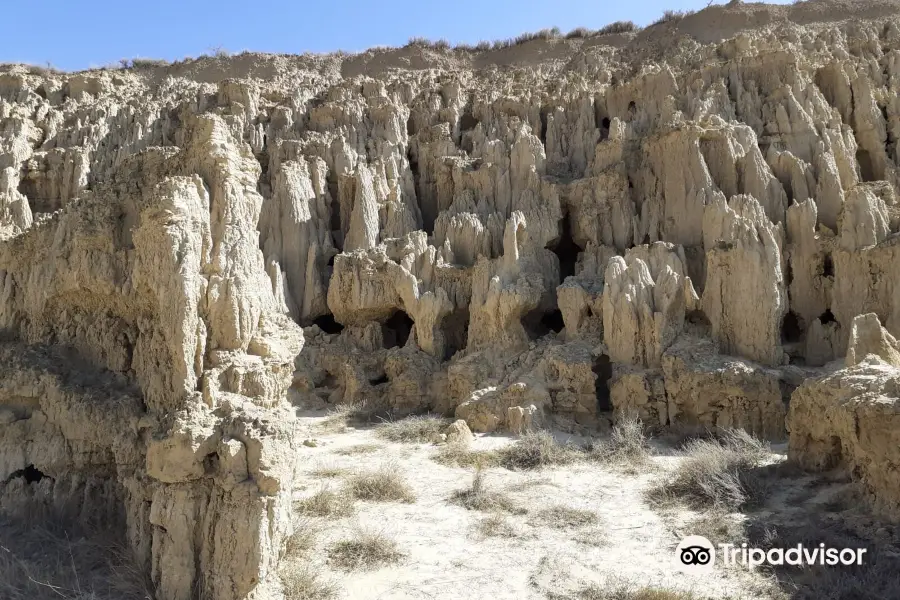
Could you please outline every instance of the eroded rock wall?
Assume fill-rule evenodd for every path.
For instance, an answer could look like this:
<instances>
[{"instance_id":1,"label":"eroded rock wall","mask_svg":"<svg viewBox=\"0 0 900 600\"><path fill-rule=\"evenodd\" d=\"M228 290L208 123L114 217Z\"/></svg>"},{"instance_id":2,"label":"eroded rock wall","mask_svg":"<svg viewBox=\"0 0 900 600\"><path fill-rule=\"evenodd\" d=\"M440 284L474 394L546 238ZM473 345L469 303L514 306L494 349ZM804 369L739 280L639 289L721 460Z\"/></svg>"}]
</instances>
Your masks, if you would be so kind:
<instances>
[{"instance_id":1,"label":"eroded rock wall","mask_svg":"<svg viewBox=\"0 0 900 600\"><path fill-rule=\"evenodd\" d=\"M291 406L365 403L401 413L431 410L464 418L473 431L520 430L542 423L589 431L630 411L655 425L742 426L771 439L785 436L785 414L799 398L823 396L797 385L833 370L844 356L858 369L870 348L892 364L900 331L898 166L900 19L893 4L869 0L856 6L826 1L779 7L730 3L635 33L533 42L486 52L409 47L350 56L296 57L247 54L137 70L99 70L65 76L6 66L0 76L0 326L5 370L0 385L0 508L14 511L24 497L78 508L96 502L126 521L130 538L164 600L193 598L201 584L216 598L278 597L274 568L290 524L286 511L294 464ZM843 426L837 416L805 445L811 448Z\"/></svg>"}]
</instances>

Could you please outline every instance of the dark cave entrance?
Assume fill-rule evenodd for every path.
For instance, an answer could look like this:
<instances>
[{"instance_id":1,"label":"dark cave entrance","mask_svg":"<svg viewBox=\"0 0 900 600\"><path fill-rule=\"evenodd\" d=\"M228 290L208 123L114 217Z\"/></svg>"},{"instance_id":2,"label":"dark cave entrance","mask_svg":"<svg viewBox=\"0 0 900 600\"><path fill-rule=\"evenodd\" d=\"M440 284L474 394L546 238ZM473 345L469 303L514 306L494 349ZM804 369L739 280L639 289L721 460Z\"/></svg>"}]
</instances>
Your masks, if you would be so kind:
<instances>
[{"instance_id":1,"label":"dark cave entrance","mask_svg":"<svg viewBox=\"0 0 900 600\"><path fill-rule=\"evenodd\" d=\"M874 164L871 155L867 150L860 148L855 155L860 168L860 177L863 182L870 182L878 180L875 173Z\"/></svg>"},{"instance_id":2,"label":"dark cave entrance","mask_svg":"<svg viewBox=\"0 0 900 600\"><path fill-rule=\"evenodd\" d=\"M800 342L802 337L803 331L799 318L792 310L785 315L783 319L781 328L782 340L782 344L790 344Z\"/></svg>"},{"instance_id":3,"label":"dark cave entrance","mask_svg":"<svg viewBox=\"0 0 900 600\"><path fill-rule=\"evenodd\" d=\"M319 327L324 332L328 334L337 334L344 330L344 326L337 322L332 314L328 314L317 317L313 320L313 324Z\"/></svg>"},{"instance_id":4,"label":"dark cave entrance","mask_svg":"<svg viewBox=\"0 0 900 600\"><path fill-rule=\"evenodd\" d=\"M823 262L823 277L834 277L834 265L833 260L831 254L825 254Z\"/></svg>"},{"instance_id":5,"label":"dark cave entrance","mask_svg":"<svg viewBox=\"0 0 900 600\"><path fill-rule=\"evenodd\" d=\"M382 326L383 341L385 349L397 347L404 347L408 340L415 322L402 310L397 310Z\"/></svg>"},{"instance_id":6,"label":"dark cave entrance","mask_svg":"<svg viewBox=\"0 0 900 600\"><path fill-rule=\"evenodd\" d=\"M556 333L560 333L564 327L564 322L562 314L560 310L556 309L543 315L540 320L541 325L550 331Z\"/></svg>"},{"instance_id":7,"label":"dark cave entrance","mask_svg":"<svg viewBox=\"0 0 900 600\"><path fill-rule=\"evenodd\" d=\"M445 360L449 360L454 355L458 352L465 349L467 344L468 330L470 318L468 308L456 309L442 321L442 331L444 336L445 350Z\"/></svg>"},{"instance_id":8,"label":"dark cave entrance","mask_svg":"<svg viewBox=\"0 0 900 600\"><path fill-rule=\"evenodd\" d=\"M26 483L30 484L39 482L47 476L33 465L29 465L22 469L18 470L11 473L7 481L17 478L23 478Z\"/></svg>"},{"instance_id":9,"label":"dark cave entrance","mask_svg":"<svg viewBox=\"0 0 900 600\"><path fill-rule=\"evenodd\" d=\"M819 320L822 325L825 325L831 323L836 323L837 321L831 309L827 309L819 316Z\"/></svg>"},{"instance_id":10,"label":"dark cave entrance","mask_svg":"<svg viewBox=\"0 0 900 600\"><path fill-rule=\"evenodd\" d=\"M552 332L557 334L561 332L564 327L564 323L561 311L558 308L547 311L540 309L536 309L526 314L522 319L523 326L530 340L536 340L548 335Z\"/></svg>"},{"instance_id":11,"label":"dark cave entrance","mask_svg":"<svg viewBox=\"0 0 900 600\"><path fill-rule=\"evenodd\" d=\"M584 250L574 242L569 214L567 213L561 221L561 234L559 239L556 243L552 243L547 247L559 258L560 272L560 282L565 281L566 278L575 274L575 269L579 254Z\"/></svg>"},{"instance_id":12,"label":"dark cave entrance","mask_svg":"<svg viewBox=\"0 0 900 600\"><path fill-rule=\"evenodd\" d=\"M603 354L596 360L592 369L596 376L595 386L597 402L597 409L598 413L608 413L613 411L610 394L609 383L612 376L612 364L608 355Z\"/></svg>"}]
</instances>

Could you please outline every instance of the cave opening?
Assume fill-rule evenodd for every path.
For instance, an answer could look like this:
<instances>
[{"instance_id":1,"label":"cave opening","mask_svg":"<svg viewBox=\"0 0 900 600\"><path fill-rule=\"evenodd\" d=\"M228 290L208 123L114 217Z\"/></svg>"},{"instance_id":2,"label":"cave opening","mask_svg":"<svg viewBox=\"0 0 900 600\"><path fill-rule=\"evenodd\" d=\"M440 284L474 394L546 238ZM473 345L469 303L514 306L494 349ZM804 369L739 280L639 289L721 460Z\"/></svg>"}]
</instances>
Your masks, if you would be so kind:
<instances>
[{"instance_id":1,"label":"cave opening","mask_svg":"<svg viewBox=\"0 0 900 600\"><path fill-rule=\"evenodd\" d=\"M417 133L414 119L411 114L407 120L406 124L407 136L413 136Z\"/></svg>"},{"instance_id":2,"label":"cave opening","mask_svg":"<svg viewBox=\"0 0 900 600\"><path fill-rule=\"evenodd\" d=\"M869 182L876 181L877 179L874 168L874 164L870 153L866 150L860 147L855 155L860 169L860 177L863 182Z\"/></svg>"},{"instance_id":3,"label":"cave opening","mask_svg":"<svg viewBox=\"0 0 900 600\"><path fill-rule=\"evenodd\" d=\"M541 129L539 137L542 145L546 148L547 139L548 119L549 107L543 107L540 112Z\"/></svg>"},{"instance_id":4,"label":"cave opening","mask_svg":"<svg viewBox=\"0 0 900 600\"><path fill-rule=\"evenodd\" d=\"M30 484L39 482L47 476L33 465L28 465L23 469L17 470L11 473L9 480L16 478L23 478L26 483Z\"/></svg>"},{"instance_id":5,"label":"cave opening","mask_svg":"<svg viewBox=\"0 0 900 600\"><path fill-rule=\"evenodd\" d=\"M818 317L821 324L825 325L831 323L836 323L837 321L831 309L827 309Z\"/></svg>"},{"instance_id":6,"label":"cave opening","mask_svg":"<svg viewBox=\"0 0 900 600\"><path fill-rule=\"evenodd\" d=\"M328 314L317 317L313 320L313 324L319 327L324 332L328 334L337 334L344 330L344 326L337 322L332 314Z\"/></svg>"},{"instance_id":7,"label":"cave opening","mask_svg":"<svg viewBox=\"0 0 900 600\"><path fill-rule=\"evenodd\" d=\"M540 320L541 327L558 334L564 329L564 322L561 310L557 309L543 314Z\"/></svg>"},{"instance_id":8,"label":"cave opening","mask_svg":"<svg viewBox=\"0 0 900 600\"><path fill-rule=\"evenodd\" d=\"M781 330L783 343L795 343L801 340L803 331L801 325L799 317L793 311L789 311L783 319Z\"/></svg>"},{"instance_id":9,"label":"cave opening","mask_svg":"<svg viewBox=\"0 0 900 600\"><path fill-rule=\"evenodd\" d=\"M548 247L559 258L560 274L560 282L565 281L566 278L575 274L575 269L579 254L584 250L574 242L569 214L567 212L561 221L561 235L556 243L551 243Z\"/></svg>"},{"instance_id":10,"label":"cave opening","mask_svg":"<svg viewBox=\"0 0 900 600\"><path fill-rule=\"evenodd\" d=\"M445 351L445 360L449 360L458 352L465 349L467 344L468 332L470 317L467 307L455 310L446 317L442 322L441 326L444 337Z\"/></svg>"},{"instance_id":11,"label":"cave opening","mask_svg":"<svg viewBox=\"0 0 900 600\"><path fill-rule=\"evenodd\" d=\"M612 376L612 364L608 355L603 354L594 363L592 370L596 376L595 387L598 413L608 413L612 411L612 406L609 386L609 382Z\"/></svg>"},{"instance_id":12,"label":"cave opening","mask_svg":"<svg viewBox=\"0 0 900 600\"><path fill-rule=\"evenodd\" d=\"M414 322L405 311L398 309L389 319L382 324L382 329L384 348L405 347L413 328Z\"/></svg>"},{"instance_id":13,"label":"cave opening","mask_svg":"<svg viewBox=\"0 0 900 600\"><path fill-rule=\"evenodd\" d=\"M459 126L460 132L464 132L474 130L477 125L478 121L470 112L466 112L459 118Z\"/></svg>"},{"instance_id":14,"label":"cave opening","mask_svg":"<svg viewBox=\"0 0 900 600\"><path fill-rule=\"evenodd\" d=\"M381 385L389 382L389 378L386 374L382 374L382 375L369 379L370 385L375 386Z\"/></svg>"},{"instance_id":15,"label":"cave opening","mask_svg":"<svg viewBox=\"0 0 900 600\"><path fill-rule=\"evenodd\" d=\"M834 265L833 260L831 254L825 254L823 262L823 277L834 277Z\"/></svg>"}]
</instances>

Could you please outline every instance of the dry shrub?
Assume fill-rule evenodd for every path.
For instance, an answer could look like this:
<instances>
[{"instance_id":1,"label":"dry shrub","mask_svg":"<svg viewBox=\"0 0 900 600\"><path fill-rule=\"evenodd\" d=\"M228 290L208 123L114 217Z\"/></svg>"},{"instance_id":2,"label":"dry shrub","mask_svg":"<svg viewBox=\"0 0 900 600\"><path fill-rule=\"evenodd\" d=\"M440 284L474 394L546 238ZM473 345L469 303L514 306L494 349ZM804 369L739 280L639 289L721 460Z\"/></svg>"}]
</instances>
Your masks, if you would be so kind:
<instances>
[{"instance_id":1,"label":"dry shrub","mask_svg":"<svg viewBox=\"0 0 900 600\"><path fill-rule=\"evenodd\" d=\"M364 423L370 421L376 410L366 403L351 403L349 404L337 405L330 409L326 415L325 419L319 423L318 428L326 432L337 433L344 432L353 423Z\"/></svg>"},{"instance_id":2,"label":"dry shrub","mask_svg":"<svg viewBox=\"0 0 900 600\"><path fill-rule=\"evenodd\" d=\"M649 443L644 431L643 425L637 417L628 416L619 420L613 428L609 440L605 441L591 441L584 447L588 459L596 462L616 464L637 467L649 464L651 457L651 453Z\"/></svg>"},{"instance_id":3,"label":"dry shrub","mask_svg":"<svg viewBox=\"0 0 900 600\"><path fill-rule=\"evenodd\" d=\"M338 589L335 584L324 579L319 572L309 565L287 561L279 567L279 573L282 583L286 600L331 600L338 597Z\"/></svg>"},{"instance_id":4,"label":"dry shrub","mask_svg":"<svg viewBox=\"0 0 900 600\"><path fill-rule=\"evenodd\" d=\"M294 507L296 513L309 516L339 518L350 516L354 513L353 499L345 492L336 492L325 487L313 495L295 502Z\"/></svg>"},{"instance_id":5,"label":"dry shrub","mask_svg":"<svg viewBox=\"0 0 900 600\"><path fill-rule=\"evenodd\" d=\"M654 587L645 587L631 583L617 583L612 585L607 584L602 586L595 584L588 585L577 592L571 600L698 600L697 596L691 593Z\"/></svg>"},{"instance_id":6,"label":"dry shrub","mask_svg":"<svg viewBox=\"0 0 900 600\"><path fill-rule=\"evenodd\" d=\"M603 27L597 31L597 35L615 34L626 33L635 31L639 28L631 21L617 21Z\"/></svg>"},{"instance_id":7,"label":"dry shrub","mask_svg":"<svg viewBox=\"0 0 900 600\"><path fill-rule=\"evenodd\" d=\"M547 40L559 38L562 34L558 27L543 29L537 32L528 32L521 34L515 38L512 42L513 45L520 45L535 40Z\"/></svg>"},{"instance_id":8,"label":"dry shrub","mask_svg":"<svg viewBox=\"0 0 900 600\"><path fill-rule=\"evenodd\" d=\"M294 531L287 539L285 543L285 558L295 560L308 557L316 545L320 529L319 525L310 519L300 519L294 526Z\"/></svg>"},{"instance_id":9,"label":"dry shrub","mask_svg":"<svg viewBox=\"0 0 900 600\"><path fill-rule=\"evenodd\" d=\"M476 532L483 538L491 537L504 538L511 538L518 537L518 534L513 526L500 514L494 514L479 521L475 526Z\"/></svg>"},{"instance_id":10,"label":"dry shrub","mask_svg":"<svg viewBox=\"0 0 900 600\"><path fill-rule=\"evenodd\" d=\"M538 526L545 526L558 529L577 528L595 524L599 521L598 516L594 512L586 510L569 507L561 505L555 506L543 509L536 513L531 520L532 524Z\"/></svg>"},{"instance_id":11,"label":"dry shrub","mask_svg":"<svg viewBox=\"0 0 900 600\"><path fill-rule=\"evenodd\" d=\"M526 514L526 510L517 506L515 502L504 494L489 489L485 481L485 470L477 468L470 486L451 495L450 501L467 509L486 512L494 512L499 511L517 514Z\"/></svg>"},{"instance_id":12,"label":"dry shrub","mask_svg":"<svg viewBox=\"0 0 900 600\"><path fill-rule=\"evenodd\" d=\"M686 11L666 10L663 14L657 21L653 22L653 25L655 25L679 21L686 17L694 13L694 11Z\"/></svg>"},{"instance_id":13,"label":"dry shrub","mask_svg":"<svg viewBox=\"0 0 900 600\"><path fill-rule=\"evenodd\" d=\"M349 474L350 470L346 468L333 466L322 466L324 467L319 467L309 472L311 476L319 478L325 478L329 479L334 478L343 477Z\"/></svg>"},{"instance_id":14,"label":"dry shrub","mask_svg":"<svg viewBox=\"0 0 900 600\"><path fill-rule=\"evenodd\" d=\"M767 481L760 468L768 459L769 450L766 444L742 430L730 430L723 433L719 439L702 439L689 442L686 447L686 456L668 479L648 491L648 500L657 505L669 503L684 503L691 507L703 510L712 508L727 512L731 512L760 501L768 489Z\"/></svg>"},{"instance_id":15,"label":"dry shrub","mask_svg":"<svg viewBox=\"0 0 900 600\"><path fill-rule=\"evenodd\" d=\"M398 502L411 503L415 501L415 495L411 488L395 466L385 465L377 470L358 472L348 478L348 490L354 498L365 501L382 502Z\"/></svg>"},{"instance_id":16,"label":"dry shrub","mask_svg":"<svg viewBox=\"0 0 900 600\"><path fill-rule=\"evenodd\" d=\"M328 551L329 562L336 568L347 571L373 570L385 566L398 563L404 556L394 541L380 533L361 530L357 530L352 538L335 543Z\"/></svg>"},{"instance_id":17,"label":"dry shrub","mask_svg":"<svg viewBox=\"0 0 900 600\"><path fill-rule=\"evenodd\" d=\"M123 540L110 536L109 531L77 526L50 518L13 520L0 517L0 598L7 600L116 600L128 598L153 600L153 586L133 557Z\"/></svg>"},{"instance_id":18,"label":"dry shrub","mask_svg":"<svg viewBox=\"0 0 900 600\"><path fill-rule=\"evenodd\" d=\"M386 421L378 425L375 433L378 437L392 442L405 443L425 443L430 442L444 431L451 422L437 415L421 415L410 417L395 421Z\"/></svg>"},{"instance_id":19,"label":"dry shrub","mask_svg":"<svg viewBox=\"0 0 900 600\"><path fill-rule=\"evenodd\" d=\"M592 33L592 31L584 27L579 27L568 32L565 37L567 39L574 39L585 38L589 37Z\"/></svg>"},{"instance_id":20,"label":"dry shrub","mask_svg":"<svg viewBox=\"0 0 900 600\"><path fill-rule=\"evenodd\" d=\"M382 445L368 443L370 444L359 444L336 450L333 453L344 456L355 456L357 455L373 453L383 449Z\"/></svg>"},{"instance_id":21,"label":"dry shrub","mask_svg":"<svg viewBox=\"0 0 900 600\"><path fill-rule=\"evenodd\" d=\"M482 467L499 466L499 456L496 451L480 450L471 450L467 443L453 442L442 446L433 459L440 464L448 466L457 466L467 468L482 466Z\"/></svg>"},{"instance_id":22,"label":"dry shrub","mask_svg":"<svg viewBox=\"0 0 900 600\"><path fill-rule=\"evenodd\" d=\"M548 431L533 431L525 434L514 444L504 447L497 452L500 466L513 470L520 470L537 469L549 466L571 464L583 456L582 452L572 446L559 444L553 436Z\"/></svg>"}]
</instances>

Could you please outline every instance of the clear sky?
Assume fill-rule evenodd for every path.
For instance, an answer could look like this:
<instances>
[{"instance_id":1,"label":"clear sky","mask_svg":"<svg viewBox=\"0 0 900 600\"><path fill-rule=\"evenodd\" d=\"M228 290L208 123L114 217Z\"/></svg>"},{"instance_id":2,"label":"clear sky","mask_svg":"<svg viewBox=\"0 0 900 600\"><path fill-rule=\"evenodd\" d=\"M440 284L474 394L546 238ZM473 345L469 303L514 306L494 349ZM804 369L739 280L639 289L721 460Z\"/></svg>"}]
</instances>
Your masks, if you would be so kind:
<instances>
[{"instance_id":1,"label":"clear sky","mask_svg":"<svg viewBox=\"0 0 900 600\"><path fill-rule=\"evenodd\" d=\"M709 0L321 0L7 0L0 35L0 62L24 62L72 70L117 63L119 59L137 57L179 60L209 52L215 47L234 52L245 50L288 53L344 51L355 52L377 45L400 46L414 36L468 43L512 37L521 33L556 26L565 31L581 26L595 29L616 20L631 20L642 26L656 20L665 9L683 10L704 8ZM774 0L783 4L790 0Z\"/></svg>"}]
</instances>

